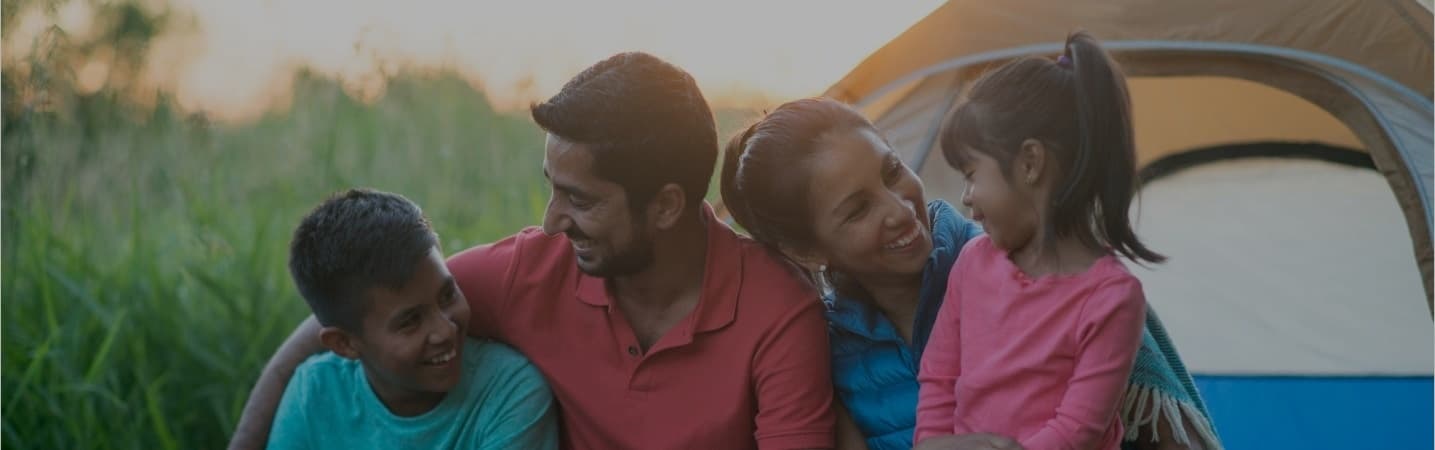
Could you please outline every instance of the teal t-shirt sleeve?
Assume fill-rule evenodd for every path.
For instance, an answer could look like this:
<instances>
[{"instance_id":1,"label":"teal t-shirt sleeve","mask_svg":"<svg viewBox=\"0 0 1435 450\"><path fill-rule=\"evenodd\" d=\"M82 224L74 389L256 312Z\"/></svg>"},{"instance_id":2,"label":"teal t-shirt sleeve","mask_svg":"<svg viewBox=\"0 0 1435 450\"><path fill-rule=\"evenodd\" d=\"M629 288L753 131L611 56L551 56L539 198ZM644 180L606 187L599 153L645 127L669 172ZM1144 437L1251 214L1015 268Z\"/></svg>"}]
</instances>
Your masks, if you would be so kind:
<instances>
[{"instance_id":1,"label":"teal t-shirt sleeve","mask_svg":"<svg viewBox=\"0 0 1435 450\"><path fill-rule=\"evenodd\" d=\"M534 366L515 352L511 362L518 365L513 375L507 378L505 385L496 388L504 394L498 396L499 404L493 405L497 415L487 422L485 437L479 449L486 450L515 449L533 449L552 450L558 448L558 420L551 391L541 374Z\"/></svg>"},{"instance_id":2,"label":"teal t-shirt sleeve","mask_svg":"<svg viewBox=\"0 0 1435 450\"><path fill-rule=\"evenodd\" d=\"M309 382L308 371L302 365L295 373L286 388L276 413L266 448L270 450L296 450L309 449L310 435L312 429L309 425L306 413L306 406L309 402Z\"/></svg>"}]
</instances>

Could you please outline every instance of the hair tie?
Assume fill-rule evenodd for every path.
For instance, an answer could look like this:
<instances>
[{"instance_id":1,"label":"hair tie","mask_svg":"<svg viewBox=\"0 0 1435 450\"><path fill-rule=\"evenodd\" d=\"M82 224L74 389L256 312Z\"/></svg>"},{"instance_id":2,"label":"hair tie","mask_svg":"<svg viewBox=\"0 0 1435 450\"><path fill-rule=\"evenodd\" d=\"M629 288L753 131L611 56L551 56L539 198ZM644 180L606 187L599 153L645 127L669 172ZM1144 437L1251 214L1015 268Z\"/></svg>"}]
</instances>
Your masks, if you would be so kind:
<instances>
[{"instance_id":1,"label":"hair tie","mask_svg":"<svg viewBox=\"0 0 1435 450\"><path fill-rule=\"evenodd\" d=\"M1063 67L1071 67L1071 59L1067 55L1063 54L1056 59L1056 64Z\"/></svg>"}]
</instances>

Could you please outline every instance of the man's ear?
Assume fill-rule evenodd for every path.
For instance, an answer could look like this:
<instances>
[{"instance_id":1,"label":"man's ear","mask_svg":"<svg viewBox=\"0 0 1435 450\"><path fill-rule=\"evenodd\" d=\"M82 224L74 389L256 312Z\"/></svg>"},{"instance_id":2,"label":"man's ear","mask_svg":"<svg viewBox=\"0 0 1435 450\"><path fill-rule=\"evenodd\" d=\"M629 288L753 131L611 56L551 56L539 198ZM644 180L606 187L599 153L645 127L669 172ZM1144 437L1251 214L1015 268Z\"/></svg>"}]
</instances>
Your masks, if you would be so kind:
<instances>
[{"instance_id":1,"label":"man's ear","mask_svg":"<svg viewBox=\"0 0 1435 450\"><path fill-rule=\"evenodd\" d=\"M1049 155L1043 143L1036 139L1030 138L1023 141L1013 164L1013 180L1027 186L1035 186L1048 180L1044 178Z\"/></svg>"},{"instance_id":2,"label":"man's ear","mask_svg":"<svg viewBox=\"0 0 1435 450\"><path fill-rule=\"evenodd\" d=\"M337 327L327 326L321 329L319 338L324 346L334 353L348 359L358 359L360 355L358 348L358 338Z\"/></svg>"},{"instance_id":3,"label":"man's ear","mask_svg":"<svg viewBox=\"0 0 1435 450\"><path fill-rule=\"evenodd\" d=\"M659 230L672 229L690 205L687 205L685 191L675 183L670 183L662 186L648 203L647 210L649 220L654 227Z\"/></svg>"}]
</instances>

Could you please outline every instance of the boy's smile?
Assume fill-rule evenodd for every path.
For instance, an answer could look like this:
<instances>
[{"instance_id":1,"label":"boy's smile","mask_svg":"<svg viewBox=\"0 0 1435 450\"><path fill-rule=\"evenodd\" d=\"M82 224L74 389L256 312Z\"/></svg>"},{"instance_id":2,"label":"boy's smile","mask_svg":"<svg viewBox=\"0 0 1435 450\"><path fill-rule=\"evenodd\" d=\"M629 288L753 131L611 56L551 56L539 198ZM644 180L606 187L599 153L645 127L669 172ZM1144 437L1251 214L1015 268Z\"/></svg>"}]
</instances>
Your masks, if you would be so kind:
<instances>
[{"instance_id":1,"label":"boy's smile","mask_svg":"<svg viewBox=\"0 0 1435 450\"><path fill-rule=\"evenodd\" d=\"M418 263L411 278L398 291L377 287L369 290L361 333L350 335L349 341L358 358L363 362L368 380L377 395L392 412L398 415L413 415L428 411L460 381L464 343L470 318L469 306L454 282L439 251L435 247Z\"/></svg>"}]
</instances>

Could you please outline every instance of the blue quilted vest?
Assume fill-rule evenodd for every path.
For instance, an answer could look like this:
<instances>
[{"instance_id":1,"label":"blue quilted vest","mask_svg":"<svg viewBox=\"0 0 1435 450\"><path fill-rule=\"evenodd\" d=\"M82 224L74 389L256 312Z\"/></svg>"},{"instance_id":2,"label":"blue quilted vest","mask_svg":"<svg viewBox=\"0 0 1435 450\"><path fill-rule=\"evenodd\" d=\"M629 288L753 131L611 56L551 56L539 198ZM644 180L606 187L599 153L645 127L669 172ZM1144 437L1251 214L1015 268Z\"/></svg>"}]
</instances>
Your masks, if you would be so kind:
<instances>
[{"instance_id":1,"label":"blue quilted vest","mask_svg":"<svg viewBox=\"0 0 1435 450\"><path fill-rule=\"evenodd\" d=\"M958 214L950 204L937 199L927 204L934 246L924 270L913 332L913 343L905 342L890 321L874 307L862 301L828 295L825 299L831 344L834 384L838 398L847 409L872 450L909 450L912 446L918 390L917 375L921 354L945 294L948 275L959 252L969 239L981 234L981 227Z\"/></svg>"}]
</instances>

